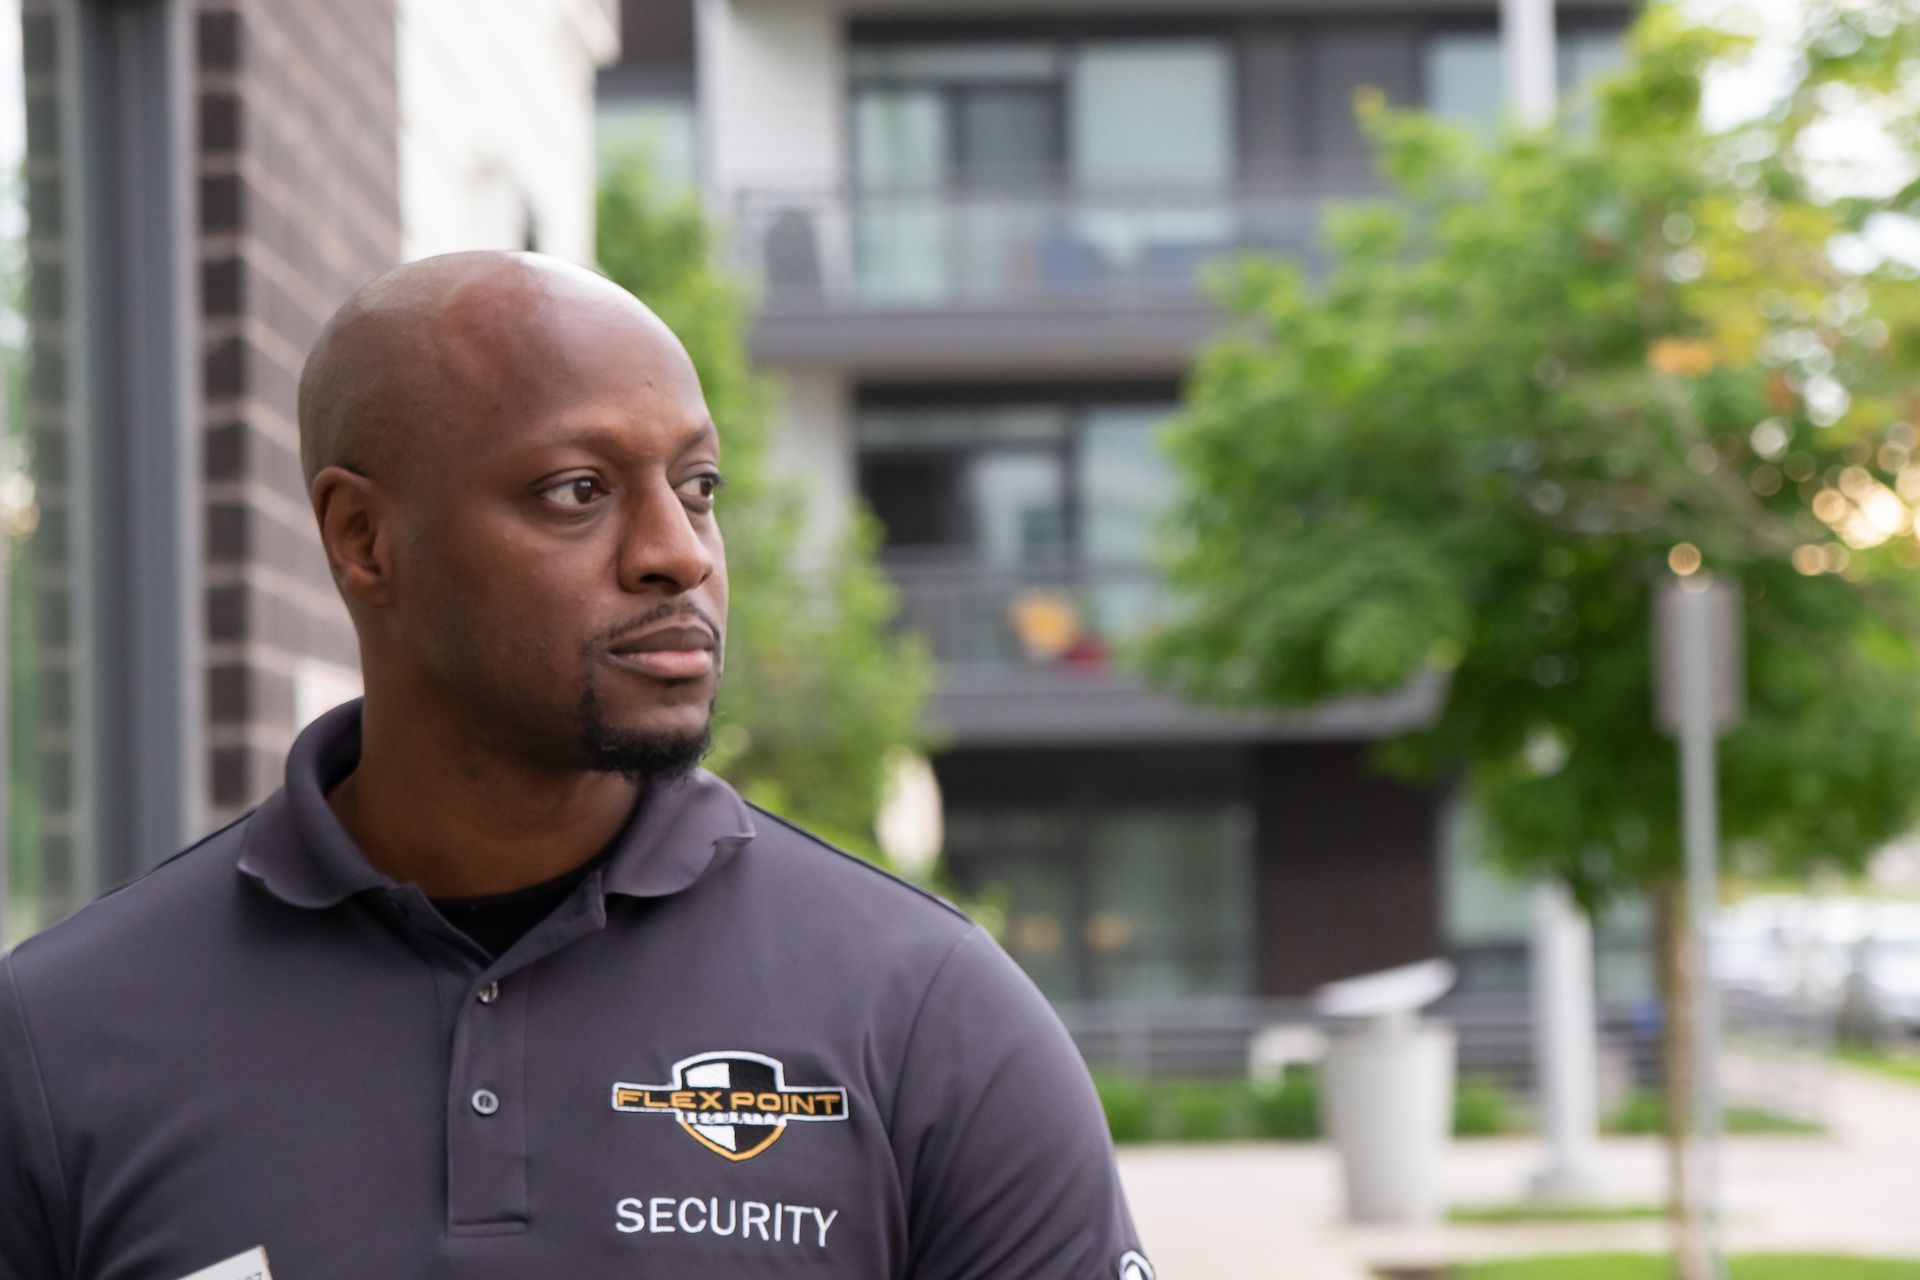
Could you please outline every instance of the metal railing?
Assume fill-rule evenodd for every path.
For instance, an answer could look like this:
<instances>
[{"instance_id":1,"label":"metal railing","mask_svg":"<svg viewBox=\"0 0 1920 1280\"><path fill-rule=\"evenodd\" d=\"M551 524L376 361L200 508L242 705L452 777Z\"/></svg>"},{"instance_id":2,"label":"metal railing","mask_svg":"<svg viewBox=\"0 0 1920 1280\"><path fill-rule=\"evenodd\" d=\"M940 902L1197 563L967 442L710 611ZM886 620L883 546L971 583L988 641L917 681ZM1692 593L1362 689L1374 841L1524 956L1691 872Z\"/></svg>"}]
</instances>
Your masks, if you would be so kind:
<instances>
[{"instance_id":1,"label":"metal railing","mask_svg":"<svg viewBox=\"0 0 1920 1280\"><path fill-rule=\"evenodd\" d=\"M1755 1107L1777 1116L1817 1123L1823 1120L1828 1110L1836 1036L1835 1013L1814 1003L1781 998L1736 985L1721 985L1720 996L1723 1036L1721 1068L1723 1093L1730 1105Z\"/></svg>"},{"instance_id":2,"label":"metal railing","mask_svg":"<svg viewBox=\"0 0 1920 1280\"><path fill-rule=\"evenodd\" d=\"M1158 573L1140 564L1080 564L1048 559L1011 566L986 565L971 556L893 551L884 560L900 598L902 624L926 637L933 656L952 671L1048 670L1095 676L1110 670L1117 651L1162 619L1166 596Z\"/></svg>"},{"instance_id":3,"label":"metal railing","mask_svg":"<svg viewBox=\"0 0 1920 1280\"><path fill-rule=\"evenodd\" d=\"M1330 1031L1336 1023L1317 1014L1305 999L1218 999L1160 1001L1066 1002L1055 1006L1091 1068L1149 1077L1235 1077L1247 1074L1256 1038L1278 1026ZM1455 996L1442 1000L1428 1014L1454 1025L1458 1038L1458 1068L1461 1075L1493 1081L1523 1096L1532 1090L1534 1072L1531 1010L1525 998ZM1598 1030L1603 1074L1609 1094L1654 1083L1660 1076L1658 1028L1629 1006L1602 1008Z\"/></svg>"},{"instance_id":4,"label":"metal railing","mask_svg":"<svg viewBox=\"0 0 1920 1280\"><path fill-rule=\"evenodd\" d=\"M764 311L770 314L851 309L899 310L1109 302L1193 302L1201 266L1210 259L1249 248L1310 259L1318 252L1324 215L1330 200L1366 196L1372 185L1363 164L1325 166L1296 182L1205 187L1082 187L1059 185L1025 188L746 189L732 193L731 212L737 264L762 284Z\"/></svg>"},{"instance_id":5,"label":"metal railing","mask_svg":"<svg viewBox=\"0 0 1920 1280\"><path fill-rule=\"evenodd\" d=\"M1324 1035L1337 1024L1315 1012L1309 999L1222 998L1176 1000L1063 1001L1055 1005L1090 1068L1152 1078L1228 1078L1248 1075L1260 1040L1278 1028ZM1755 1108L1781 1118L1819 1124L1829 1112L1833 1042L1831 1012L1728 987L1722 994L1726 1037L1723 1048L1725 1099L1729 1106ZM1535 1084L1532 1011L1525 994L1475 995L1456 993L1440 1000L1428 1013L1456 1029L1459 1075L1494 1082L1525 1100ZM1657 1007L1613 1002L1601 1005L1597 1024L1602 1098L1617 1101L1633 1088L1657 1088L1662 1077L1660 1020Z\"/></svg>"}]
</instances>

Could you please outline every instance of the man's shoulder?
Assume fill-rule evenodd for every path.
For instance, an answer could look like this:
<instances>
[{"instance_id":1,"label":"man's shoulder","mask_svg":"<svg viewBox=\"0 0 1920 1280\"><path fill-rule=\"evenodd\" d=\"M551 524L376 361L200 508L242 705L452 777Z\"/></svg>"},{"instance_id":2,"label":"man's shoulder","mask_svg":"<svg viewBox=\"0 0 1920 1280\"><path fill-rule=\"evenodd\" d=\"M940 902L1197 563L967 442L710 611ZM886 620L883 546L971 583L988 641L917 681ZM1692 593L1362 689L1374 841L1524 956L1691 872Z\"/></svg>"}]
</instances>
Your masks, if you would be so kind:
<instances>
[{"instance_id":1,"label":"man's shoulder","mask_svg":"<svg viewBox=\"0 0 1920 1280\"><path fill-rule=\"evenodd\" d=\"M906 950L936 958L979 927L958 907L931 890L911 882L759 805L751 805L755 834L742 861L755 896L777 904L779 916L804 935L820 941L835 939L866 948L875 956L898 960Z\"/></svg>"},{"instance_id":2,"label":"man's shoulder","mask_svg":"<svg viewBox=\"0 0 1920 1280\"><path fill-rule=\"evenodd\" d=\"M961 909L933 891L886 869L761 806L748 802L756 821L755 841L801 876L825 879L834 890L872 899L896 909L950 922L963 930L972 923Z\"/></svg>"},{"instance_id":3,"label":"man's shoulder","mask_svg":"<svg viewBox=\"0 0 1920 1280\"><path fill-rule=\"evenodd\" d=\"M29 974L40 980L82 981L87 974L117 967L159 965L168 953L204 940L209 933L228 929L241 886L237 867L253 812L248 812L20 944L4 957L14 975Z\"/></svg>"},{"instance_id":4,"label":"man's shoulder","mask_svg":"<svg viewBox=\"0 0 1920 1280\"><path fill-rule=\"evenodd\" d=\"M1004 1029L1067 1046L1059 1064L1085 1074L1049 1002L989 932L949 901L758 806L753 806L756 834L748 846L753 919L769 923L789 961L842 975L843 990L864 990L863 1007L896 1010L904 1015L897 1031L917 1034L925 1043L951 1045L975 1033L979 1017L991 1017Z\"/></svg>"}]
</instances>

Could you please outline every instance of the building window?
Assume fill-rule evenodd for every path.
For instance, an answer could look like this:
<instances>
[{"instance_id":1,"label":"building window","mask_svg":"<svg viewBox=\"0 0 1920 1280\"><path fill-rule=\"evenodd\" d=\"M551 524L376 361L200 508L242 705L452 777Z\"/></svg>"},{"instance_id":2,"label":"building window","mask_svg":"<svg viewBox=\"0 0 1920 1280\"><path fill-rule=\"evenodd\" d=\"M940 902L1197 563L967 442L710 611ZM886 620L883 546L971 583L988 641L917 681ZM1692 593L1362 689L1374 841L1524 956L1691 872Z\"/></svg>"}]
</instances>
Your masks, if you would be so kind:
<instances>
[{"instance_id":1,"label":"building window","mask_svg":"<svg viewBox=\"0 0 1920 1280\"><path fill-rule=\"evenodd\" d=\"M658 192L668 198L693 194L699 181L697 124L694 105L690 97L667 96L652 98L603 99L596 110L596 148L602 169L640 157L647 165Z\"/></svg>"},{"instance_id":2,"label":"building window","mask_svg":"<svg viewBox=\"0 0 1920 1280\"><path fill-rule=\"evenodd\" d=\"M1076 47L1069 66L1072 179L1080 185L1150 184L1223 187L1234 174L1233 90L1228 50L1223 42L1207 39L1151 41L1109 40L1088 42Z\"/></svg>"},{"instance_id":3,"label":"building window","mask_svg":"<svg viewBox=\"0 0 1920 1280\"><path fill-rule=\"evenodd\" d=\"M861 185L874 188L1043 183L1057 179L1060 173L1064 106L1059 62L1052 50L1039 45L965 46L927 50L903 49L855 51L853 95L854 171Z\"/></svg>"},{"instance_id":4,"label":"building window","mask_svg":"<svg viewBox=\"0 0 1920 1280\"><path fill-rule=\"evenodd\" d=\"M1072 415L1063 405L1006 405L946 409L878 408L862 411L858 425L861 490L883 524L889 549L943 552L989 564L1014 565L1063 556L1068 546L1068 460L1071 451Z\"/></svg>"},{"instance_id":5,"label":"building window","mask_svg":"<svg viewBox=\"0 0 1920 1280\"><path fill-rule=\"evenodd\" d=\"M1045 556L1091 563L1144 563L1150 556L1153 530L1172 494L1172 475L1156 449L1156 433L1176 407L1171 398L1131 401L1066 401L931 407L869 406L860 412L858 430L862 493L881 519L890 549L933 549L993 564L1025 563Z\"/></svg>"},{"instance_id":6,"label":"building window","mask_svg":"<svg viewBox=\"0 0 1920 1280\"><path fill-rule=\"evenodd\" d=\"M1490 136L1496 129L1504 109L1505 79L1503 56L1498 34L1490 32L1456 32L1437 35L1427 40L1423 53L1427 108L1439 117Z\"/></svg>"},{"instance_id":7,"label":"building window","mask_svg":"<svg viewBox=\"0 0 1920 1280\"><path fill-rule=\"evenodd\" d=\"M1251 873L1246 821L1234 807L1138 807L1117 803L1084 813L1066 809L955 811L947 819L947 858L969 890L999 898L1006 904L1005 946L1041 989L1052 999L1159 999L1242 996L1249 990Z\"/></svg>"},{"instance_id":8,"label":"building window","mask_svg":"<svg viewBox=\"0 0 1920 1280\"><path fill-rule=\"evenodd\" d=\"M1140 400L1015 402L940 406L867 406L858 418L860 491L885 529L888 564L900 589L907 623L927 633L937 657L950 664L1106 666L1114 651L1153 623L1161 591L1149 566L1156 527L1174 493L1174 480L1154 441L1173 404L1154 395Z\"/></svg>"},{"instance_id":9,"label":"building window","mask_svg":"<svg viewBox=\"0 0 1920 1280\"><path fill-rule=\"evenodd\" d=\"M980 44L901 44L855 48L852 59L855 178L862 187L1031 185L1065 179L1081 185L1136 183L1218 184L1232 177L1234 146L1230 52L1225 41L1213 37L1163 40L1128 39Z\"/></svg>"},{"instance_id":10,"label":"building window","mask_svg":"<svg viewBox=\"0 0 1920 1280\"><path fill-rule=\"evenodd\" d=\"M858 45L852 53L851 102L856 282L864 299L896 303L929 303L1040 290L1052 292L1143 277L1190 287L1199 257L1231 244L1233 228L1223 197L1234 175L1232 59L1224 39L981 42Z\"/></svg>"},{"instance_id":11,"label":"building window","mask_svg":"<svg viewBox=\"0 0 1920 1280\"><path fill-rule=\"evenodd\" d=\"M1496 132L1505 110L1505 64L1498 31L1452 31L1433 34L1423 44L1423 67L1427 107L1436 114L1489 139ZM1556 41L1556 81L1561 99L1569 103L1575 120L1583 120L1595 81L1618 69L1626 60L1622 34L1618 30L1576 28L1559 30Z\"/></svg>"}]
</instances>

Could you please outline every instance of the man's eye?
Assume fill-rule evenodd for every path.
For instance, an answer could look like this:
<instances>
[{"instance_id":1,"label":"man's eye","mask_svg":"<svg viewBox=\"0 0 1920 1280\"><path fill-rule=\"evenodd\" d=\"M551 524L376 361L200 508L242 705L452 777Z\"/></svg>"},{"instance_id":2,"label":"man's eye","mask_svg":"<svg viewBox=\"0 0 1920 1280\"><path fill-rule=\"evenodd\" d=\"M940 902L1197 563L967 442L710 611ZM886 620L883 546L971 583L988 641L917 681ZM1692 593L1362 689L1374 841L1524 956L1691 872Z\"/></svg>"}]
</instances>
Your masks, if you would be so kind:
<instances>
[{"instance_id":1,"label":"man's eye","mask_svg":"<svg viewBox=\"0 0 1920 1280\"><path fill-rule=\"evenodd\" d=\"M591 504L602 491L599 482L591 477L577 477L553 486L541 492L540 496L548 499L559 505L579 509Z\"/></svg>"},{"instance_id":2,"label":"man's eye","mask_svg":"<svg viewBox=\"0 0 1920 1280\"><path fill-rule=\"evenodd\" d=\"M680 488L683 493L708 503L712 502L725 483L722 477L715 473L705 473L688 479Z\"/></svg>"}]
</instances>

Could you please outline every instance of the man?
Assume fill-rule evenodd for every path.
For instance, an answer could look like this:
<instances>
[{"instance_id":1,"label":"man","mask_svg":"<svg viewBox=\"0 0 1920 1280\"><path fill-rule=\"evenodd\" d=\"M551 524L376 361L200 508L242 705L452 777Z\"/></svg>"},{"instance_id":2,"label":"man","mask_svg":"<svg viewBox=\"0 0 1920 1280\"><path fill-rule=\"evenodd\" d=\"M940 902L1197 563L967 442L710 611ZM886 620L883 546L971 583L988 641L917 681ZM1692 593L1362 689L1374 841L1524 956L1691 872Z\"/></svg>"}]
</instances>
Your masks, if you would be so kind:
<instances>
[{"instance_id":1,"label":"man","mask_svg":"<svg viewBox=\"0 0 1920 1280\"><path fill-rule=\"evenodd\" d=\"M374 281L330 322L309 359L299 393L303 461L326 555L359 635L366 695L310 725L290 752L284 787L246 817L15 951L0 970L0 1280L168 1280L229 1261L221 1275L256 1275L259 1246L276 1280L599 1277L1145 1278L1095 1094L1057 1019L989 937L946 905L743 803L722 781L696 769L723 660L728 588L717 511L721 444L684 349L642 304L595 274L535 256L482 253L426 259Z\"/></svg>"}]
</instances>

